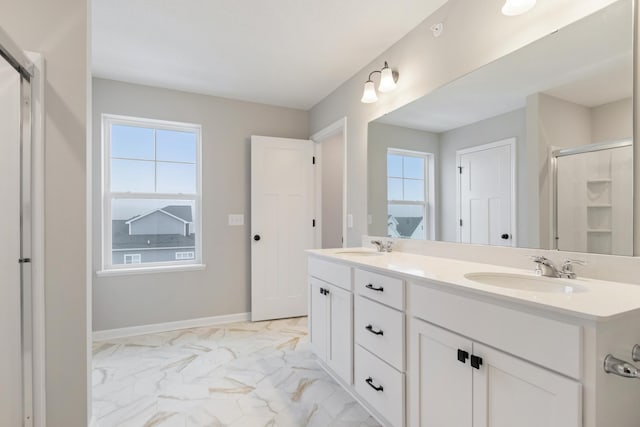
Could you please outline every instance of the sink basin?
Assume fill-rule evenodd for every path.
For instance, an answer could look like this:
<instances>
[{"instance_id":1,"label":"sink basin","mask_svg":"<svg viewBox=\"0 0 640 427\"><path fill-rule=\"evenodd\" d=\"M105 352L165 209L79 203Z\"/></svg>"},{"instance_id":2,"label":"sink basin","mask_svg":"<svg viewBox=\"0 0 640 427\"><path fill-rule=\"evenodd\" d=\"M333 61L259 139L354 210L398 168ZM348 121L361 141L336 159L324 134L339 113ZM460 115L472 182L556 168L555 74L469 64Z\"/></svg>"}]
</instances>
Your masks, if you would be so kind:
<instances>
[{"instance_id":1,"label":"sink basin","mask_svg":"<svg viewBox=\"0 0 640 427\"><path fill-rule=\"evenodd\" d=\"M544 293L556 293L569 294L586 292L587 288L576 283L571 279L565 279L542 277L531 275L518 274L498 273L481 272L477 273L467 273L464 277L475 282L487 285L516 290Z\"/></svg>"},{"instance_id":2,"label":"sink basin","mask_svg":"<svg viewBox=\"0 0 640 427\"><path fill-rule=\"evenodd\" d=\"M335 254L348 255L369 256L380 256L384 254L381 252L374 251L370 250L356 249L344 249L346 250L342 250L335 252Z\"/></svg>"}]
</instances>

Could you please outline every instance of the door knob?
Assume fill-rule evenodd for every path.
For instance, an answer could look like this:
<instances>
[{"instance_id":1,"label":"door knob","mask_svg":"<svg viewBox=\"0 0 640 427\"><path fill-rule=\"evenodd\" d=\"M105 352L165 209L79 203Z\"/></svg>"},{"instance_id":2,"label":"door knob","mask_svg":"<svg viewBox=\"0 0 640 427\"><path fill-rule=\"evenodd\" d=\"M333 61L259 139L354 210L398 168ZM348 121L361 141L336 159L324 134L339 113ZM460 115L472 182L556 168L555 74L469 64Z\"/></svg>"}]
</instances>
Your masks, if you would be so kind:
<instances>
[{"instance_id":1,"label":"door knob","mask_svg":"<svg viewBox=\"0 0 640 427\"><path fill-rule=\"evenodd\" d=\"M506 234L503 234L501 235L501 239L508 240L511 238L510 234L504 233Z\"/></svg>"},{"instance_id":2,"label":"door knob","mask_svg":"<svg viewBox=\"0 0 640 427\"><path fill-rule=\"evenodd\" d=\"M261 236L258 234L257 234L253 236L254 241L258 241L261 240Z\"/></svg>"}]
</instances>

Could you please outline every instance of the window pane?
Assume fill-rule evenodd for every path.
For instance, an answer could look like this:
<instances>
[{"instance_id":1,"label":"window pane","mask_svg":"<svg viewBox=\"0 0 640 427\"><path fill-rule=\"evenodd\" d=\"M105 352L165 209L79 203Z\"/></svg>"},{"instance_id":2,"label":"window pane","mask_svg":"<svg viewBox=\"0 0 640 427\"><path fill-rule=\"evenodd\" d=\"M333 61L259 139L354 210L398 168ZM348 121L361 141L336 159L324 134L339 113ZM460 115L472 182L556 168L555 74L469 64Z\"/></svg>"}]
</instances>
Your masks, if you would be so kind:
<instances>
[{"instance_id":1,"label":"window pane","mask_svg":"<svg viewBox=\"0 0 640 427\"><path fill-rule=\"evenodd\" d=\"M409 201L424 201L425 197L424 184L424 180L412 180L404 179L404 200Z\"/></svg>"},{"instance_id":2,"label":"window pane","mask_svg":"<svg viewBox=\"0 0 640 427\"><path fill-rule=\"evenodd\" d=\"M402 156L390 154L387 160L387 169L388 169L387 173L389 177L402 177Z\"/></svg>"},{"instance_id":3,"label":"window pane","mask_svg":"<svg viewBox=\"0 0 640 427\"><path fill-rule=\"evenodd\" d=\"M195 201L171 200L113 199L112 204L112 261L114 265L130 263L139 263L144 264L158 262L177 261L177 253L195 252L195 241L196 231L194 225ZM141 255L138 260L137 254Z\"/></svg>"},{"instance_id":4,"label":"window pane","mask_svg":"<svg viewBox=\"0 0 640 427\"><path fill-rule=\"evenodd\" d=\"M404 178L424 179L424 158L406 156L408 157L404 157Z\"/></svg>"},{"instance_id":5,"label":"window pane","mask_svg":"<svg viewBox=\"0 0 640 427\"><path fill-rule=\"evenodd\" d=\"M196 194L196 168L194 164L172 163L165 163L157 162L157 192L162 193L171 193Z\"/></svg>"},{"instance_id":6,"label":"window pane","mask_svg":"<svg viewBox=\"0 0 640 427\"><path fill-rule=\"evenodd\" d=\"M388 200L403 200L402 179L396 178L388 178L387 191L388 189Z\"/></svg>"},{"instance_id":7,"label":"window pane","mask_svg":"<svg viewBox=\"0 0 640 427\"><path fill-rule=\"evenodd\" d=\"M111 162L111 192L154 192L154 162L149 161L129 160L113 159Z\"/></svg>"},{"instance_id":8,"label":"window pane","mask_svg":"<svg viewBox=\"0 0 640 427\"><path fill-rule=\"evenodd\" d=\"M111 128L111 157L153 160L155 155L154 140L154 130L147 128L119 125L113 125Z\"/></svg>"},{"instance_id":9,"label":"window pane","mask_svg":"<svg viewBox=\"0 0 640 427\"><path fill-rule=\"evenodd\" d=\"M164 130L157 130L157 160L166 161L185 162L196 163L196 134L191 132L187 132Z\"/></svg>"},{"instance_id":10,"label":"window pane","mask_svg":"<svg viewBox=\"0 0 640 427\"><path fill-rule=\"evenodd\" d=\"M426 239L425 226L425 216L424 211L425 209L423 205L396 205L390 204L388 207L388 237L394 237L420 239Z\"/></svg>"}]
</instances>

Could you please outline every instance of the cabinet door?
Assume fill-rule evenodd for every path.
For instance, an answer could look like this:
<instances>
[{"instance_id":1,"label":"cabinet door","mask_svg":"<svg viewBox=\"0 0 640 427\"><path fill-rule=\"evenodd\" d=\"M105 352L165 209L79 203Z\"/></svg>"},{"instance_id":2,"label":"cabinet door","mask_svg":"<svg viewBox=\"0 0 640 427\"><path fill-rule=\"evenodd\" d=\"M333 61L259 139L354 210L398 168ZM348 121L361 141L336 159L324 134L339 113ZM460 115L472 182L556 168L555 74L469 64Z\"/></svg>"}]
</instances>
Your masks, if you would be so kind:
<instances>
[{"instance_id":1,"label":"cabinet door","mask_svg":"<svg viewBox=\"0 0 640 427\"><path fill-rule=\"evenodd\" d=\"M329 286L330 310L330 330L329 339L328 358L327 362L334 372L340 376L348 384L352 384L353 378L353 294L335 286Z\"/></svg>"},{"instance_id":2,"label":"cabinet door","mask_svg":"<svg viewBox=\"0 0 640 427\"><path fill-rule=\"evenodd\" d=\"M329 288L329 285L317 279L310 278L310 310L309 317L310 341L312 350L320 360L327 361L327 354L329 331L329 319L328 315L329 311L329 296L325 295L324 291Z\"/></svg>"},{"instance_id":3,"label":"cabinet door","mask_svg":"<svg viewBox=\"0 0 640 427\"><path fill-rule=\"evenodd\" d=\"M579 383L540 367L480 344L474 344L474 355L482 357L482 365L477 369L473 369L473 387L474 391L473 420L474 427L578 427L582 425L581 387Z\"/></svg>"},{"instance_id":4,"label":"cabinet door","mask_svg":"<svg viewBox=\"0 0 640 427\"><path fill-rule=\"evenodd\" d=\"M445 426L472 427L472 373L468 358L463 356L470 355L473 343L469 340L423 321L413 318L410 324L410 394L410 426L415 427L441 427ZM459 349L461 360L459 360Z\"/></svg>"}]
</instances>

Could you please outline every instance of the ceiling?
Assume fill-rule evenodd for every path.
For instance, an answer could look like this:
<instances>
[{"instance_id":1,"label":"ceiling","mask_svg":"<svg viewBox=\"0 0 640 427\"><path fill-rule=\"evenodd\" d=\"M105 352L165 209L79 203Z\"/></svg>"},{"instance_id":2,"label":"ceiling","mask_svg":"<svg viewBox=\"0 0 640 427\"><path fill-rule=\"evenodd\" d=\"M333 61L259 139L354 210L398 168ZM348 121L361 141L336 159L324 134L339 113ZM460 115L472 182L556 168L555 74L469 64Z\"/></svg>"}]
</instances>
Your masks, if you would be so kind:
<instances>
[{"instance_id":1,"label":"ceiling","mask_svg":"<svg viewBox=\"0 0 640 427\"><path fill-rule=\"evenodd\" d=\"M443 132L524 107L528 96L537 93L543 93L588 107L597 106L632 96L633 90L632 15L631 2L617 2L601 11L583 19L442 87L423 97L380 118L377 122L433 132Z\"/></svg>"},{"instance_id":2,"label":"ceiling","mask_svg":"<svg viewBox=\"0 0 640 427\"><path fill-rule=\"evenodd\" d=\"M92 69L94 76L129 82L308 110L391 46L447 1L440 0L321 0L92 0Z\"/></svg>"}]
</instances>

